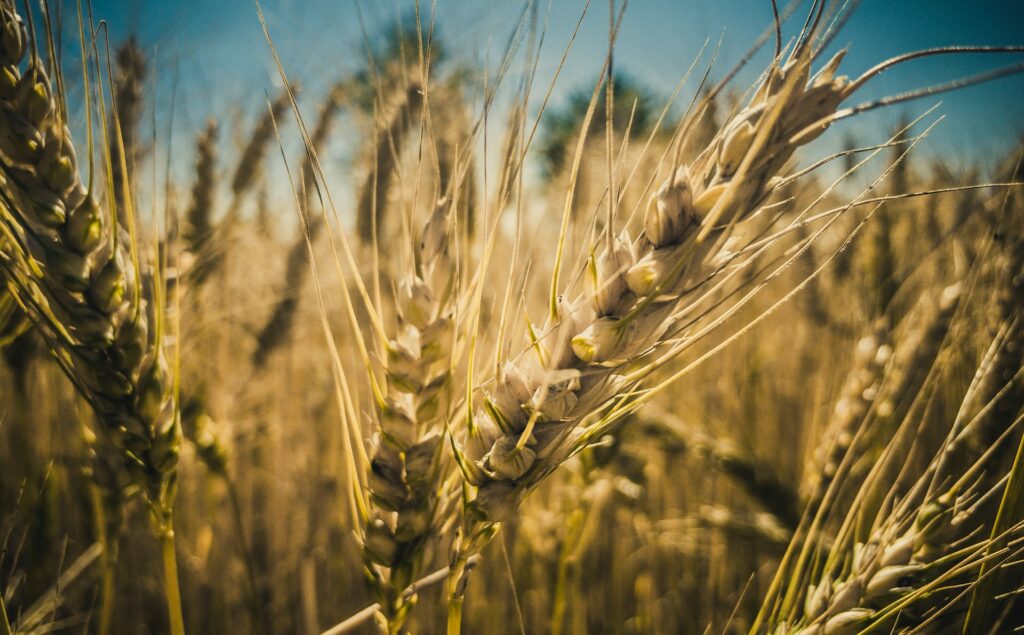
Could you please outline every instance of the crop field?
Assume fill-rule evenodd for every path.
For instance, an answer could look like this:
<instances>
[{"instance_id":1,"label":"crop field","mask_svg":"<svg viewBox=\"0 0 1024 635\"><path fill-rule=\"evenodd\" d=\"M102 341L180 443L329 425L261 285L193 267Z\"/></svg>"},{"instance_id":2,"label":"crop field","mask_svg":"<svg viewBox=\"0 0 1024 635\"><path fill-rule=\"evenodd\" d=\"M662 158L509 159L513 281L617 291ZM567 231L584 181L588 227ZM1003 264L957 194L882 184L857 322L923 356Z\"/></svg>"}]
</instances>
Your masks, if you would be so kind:
<instances>
[{"instance_id":1,"label":"crop field","mask_svg":"<svg viewBox=\"0 0 1024 635\"><path fill-rule=\"evenodd\" d=\"M1024 632L1024 10L1014 2L775 0L308 1L0 0L0 635L62 633L438 634L992 634Z\"/></svg>"}]
</instances>

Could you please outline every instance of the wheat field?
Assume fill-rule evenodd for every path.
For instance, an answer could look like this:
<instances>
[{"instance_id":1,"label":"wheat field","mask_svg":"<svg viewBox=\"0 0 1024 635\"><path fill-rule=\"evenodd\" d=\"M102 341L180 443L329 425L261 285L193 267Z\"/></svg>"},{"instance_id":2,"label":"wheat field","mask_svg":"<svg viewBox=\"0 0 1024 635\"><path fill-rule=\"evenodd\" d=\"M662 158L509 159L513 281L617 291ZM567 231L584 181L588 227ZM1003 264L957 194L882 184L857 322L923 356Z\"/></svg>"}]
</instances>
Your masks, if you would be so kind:
<instances>
[{"instance_id":1,"label":"wheat field","mask_svg":"<svg viewBox=\"0 0 1024 635\"><path fill-rule=\"evenodd\" d=\"M180 33L175 12L128 2L137 17L156 10L161 38L105 14L110 2L0 2L0 635L47 633L447 633L705 633L798 634L1024 632L1024 148L1020 138L1024 34L1011 41L948 41L945 46L914 47L917 24L881 24L884 3L758 0L756 14L732 16L738 32L704 32L688 59L666 54L653 16L673 11L669 2L394 3L338 3L354 39L336 38L316 7L267 0L213 9L249 21L245 48L264 83L251 86L226 53L238 35L188 40L199 62L163 52ZM287 17L302 12L343 57L295 54L318 44ZM978 6L972 19L994 25L1001 15ZM957 136L944 137L946 97ZM697 17L716 4L689 0ZM643 77L675 77L652 87Z\"/></svg>"}]
</instances>

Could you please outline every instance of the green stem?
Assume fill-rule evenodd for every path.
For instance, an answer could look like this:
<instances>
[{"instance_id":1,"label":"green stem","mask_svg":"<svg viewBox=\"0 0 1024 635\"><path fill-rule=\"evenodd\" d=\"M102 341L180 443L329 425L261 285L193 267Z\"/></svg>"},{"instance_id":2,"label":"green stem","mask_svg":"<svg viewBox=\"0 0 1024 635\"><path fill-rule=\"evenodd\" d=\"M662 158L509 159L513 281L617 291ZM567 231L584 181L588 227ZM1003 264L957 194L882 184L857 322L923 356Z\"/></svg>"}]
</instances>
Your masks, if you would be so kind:
<instances>
[{"instance_id":1,"label":"green stem","mask_svg":"<svg viewBox=\"0 0 1024 635\"><path fill-rule=\"evenodd\" d=\"M388 635L400 635L403 631L404 624L404 620L397 619L395 620L389 620L387 625L387 629Z\"/></svg>"},{"instance_id":2,"label":"green stem","mask_svg":"<svg viewBox=\"0 0 1024 635\"><path fill-rule=\"evenodd\" d=\"M175 537L171 522L168 518L159 532L163 558L165 585L165 592L168 609L169 626L171 635L185 635L184 623L180 595L175 546Z\"/></svg>"},{"instance_id":3,"label":"green stem","mask_svg":"<svg viewBox=\"0 0 1024 635\"><path fill-rule=\"evenodd\" d=\"M416 595L410 594L407 598L402 591L396 591L395 596L389 603L390 607L383 613L387 624L385 630L388 635L400 635L405 631L405 627L411 608L411 599Z\"/></svg>"},{"instance_id":4,"label":"green stem","mask_svg":"<svg viewBox=\"0 0 1024 635\"><path fill-rule=\"evenodd\" d=\"M117 559L116 548L107 541L103 546L102 565L101 602L97 635L107 635L110 631L115 603L116 589L116 565Z\"/></svg>"},{"instance_id":5,"label":"green stem","mask_svg":"<svg viewBox=\"0 0 1024 635\"><path fill-rule=\"evenodd\" d=\"M115 603L116 589L117 536L111 536L109 529L109 516L100 487L93 484L91 490L95 519L97 536L102 548L101 594L99 615L96 635L107 635L110 631Z\"/></svg>"},{"instance_id":6,"label":"green stem","mask_svg":"<svg viewBox=\"0 0 1024 635\"><path fill-rule=\"evenodd\" d=\"M449 602L447 629L447 635L460 635L461 631L463 600L462 596L450 597Z\"/></svg>"},{"instance_id":7,"label":"green stem","mask_svg":"<svg viewBox=\"0 0 1024 635\"><path fill-rule=\"evenodd\" d=\"M464 596L466 583L463 577L466 571L467 558L463 552L459 551L449 571L448 578L448 588L449 592L448 607L447 635L460 635L461 631Z\"/></svg>"},{"instance_id":8,"label":"green stem","mask_svg":"<svg viewBox=\"0 0 1024 635\"><path fill-rule=\"evenodd\" d=\"M0 589L0 635L13 635L13 631L9 622L3 596L3 591Z\"/></svg>"}]
</instances>

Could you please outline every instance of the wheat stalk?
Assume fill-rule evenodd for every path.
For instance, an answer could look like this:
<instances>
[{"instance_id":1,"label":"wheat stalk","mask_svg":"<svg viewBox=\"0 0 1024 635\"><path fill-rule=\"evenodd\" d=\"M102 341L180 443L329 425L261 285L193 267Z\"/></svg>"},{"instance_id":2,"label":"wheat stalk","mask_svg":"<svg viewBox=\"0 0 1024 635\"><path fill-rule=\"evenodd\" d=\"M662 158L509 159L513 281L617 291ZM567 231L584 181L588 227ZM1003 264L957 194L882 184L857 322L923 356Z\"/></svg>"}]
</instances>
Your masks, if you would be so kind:
<instances>
[{"instance_id":1,"label":"wheat stalk","mask_svg":"<svg viewBox=\"0 0 1024 635\"><path fill-rule=\"evenodd\" d=\"M955 480L929 493L926 488L942 458L941 449L930 469L918 482L907 498L880 513L868 538L851 546L845 541L830 553L825 572L808 590L799 617L786 620L785 632L789 632L790 625L802 626L794 632L810 635L816 633L851 633L895 619L898 613L900 621L932 621L960 598L946 589L954 588L954 580L978 569L994 556L985 553L991 543L987 540L976 541L977 530L989 522L981 511L990 493L972 486L987 458L982 457L961 471L949 472ZM999 539L1006 540L1019 536L1023 527L1015 526ZM1010 565L1016 557L1012 551L994 555Z\"/></svg>"},{"instance_id":2,"label":"wheat stalk","mask_svg":"<svg viewBox=\"0 0 1024 635\"><path fill-rule=\"evenodd\" d=\"M877 393L883 376L883 372L891 354L891 346L887 343L888 327L883 323L875 328L873 333L860 339L855 346L853 365L844 383L830 419L814 452L813 461L809 463L801 486L803 498L808 509L816 510L824 498L844 458L863 419L868 412Z\"/></svg>"},{"instance_id":3,"label":"wheat stalk","mask_svg":"<svg viewBox=\"0 0 1024 635\"><path fill-rule=\"evenodd\" d=\"M658 192L645 215L643 236L633 241L625 233L615 238L609 218L606 235L587 264L589 292L571 301L562 296L558 282L560 263L556 255L548 324L530 334L531 350L505 363L484 400L484 407L468 424L468 451L456 451L465 479L478 489L468 503L469 516L454 558L450 632L457 632L465 583L458 563L478 552L529 491L588 440L599 424L587 431L579 426L590 417L602 417L616 400L628 398L653 351L671 343L688 290L718 268L724 244L737 224L754 214L776 183L772 181L798 147L817 136L840 102L848 96L848 80L834 75L843 54L837 55L811 80L809 52L801 48L786 62L773 65L750 104L727 123L708 148L690 166L677 166Z\"/></svg>"},{"instance_id":4,"label":"wheat stalk","mask_svg":"<svg viewBox=\"0 0 1024 635\"><path fill-rule=\"evenodd\" d=\"M196 260L189 268L189 275L200 285L207 276L209 269L207 250L213 230L212 214L215 208L217 145L219 126L215 119L210 118L196 140L196 155L195 180L192 187L190 201L185 216L185 227L183 233L186 251Z\"/></svg>"},{"instance_id":5,"label":"wheat stalk","mask_svg":"<svg viewBox=\"0 0 1024 635\"><path fill-rule=\"evenodd\" d=\"M797 148L817 138L836 119L922 94L914 93L839 111L839 105L873 76L894 64L937 51L911 54L885 62L853 81L835 75L843 56L842 50L811 76L812 39L832 36L817 32L826 3L815 3L804 31L787 59L778 58L770 67L748 103L723 126L710 145L689 165L675 165L644 215L644 233L636 239L613 229L616 197L611 189L603 237L593 246L585 273L590 290L571 299L559 283L567 231L573 205L572 186L566 199L553 270L547 323L527 332L527 350L499 365L497 373L478 384L486 389L478 411L470 403L463 437L455 449L457 463L471 489L466 502L467 515L454 549L449 601L449 634L459 632L467 573L461 563L481 550L529 492L568 457L594 441L610 424L652 397L657 391L637 392L641 380L685 347L685 330L702 296L695 292L729 264L742 271L743 258L734 253L736 227L756 215L777 186L786 183L781 174ZM596 102L596 89L579 140L571 180L577 177L579 158Z\"/></svg>"},{"instance_id":6,"label":"wheat stalk","mask_svg":"<svg viewBox=\"0 0 1024 635\"><path fill-rule=\"evenodd\" d=\"M145 54L134 37L129 37L116 51L117 74L115 78L112 97L113 101L109 129L120 133L120 139L114 134L108 142L111 159L113 188L118 215L124 214L125 205L122 199L124 192L131 190L125 187L124 182L135 169L141 150L137 139L143 104L143 86L146 80L147 62ZM127 167L127 172L121 169L122 163ZM123 148L124 154L123 161L121 154Z\"/></svg>"},{"instance_id":7,"label":"wheat stalk","mask_svg":"<svg viewBox=\"0 0 1024 635\"><path fill-rule=\"evenodd\" d=\"M94 192L81 183L73 143L66 125L59 78L56 95L37 49L37 41L24 26L11 0L0 5L0 65L4 79L0 137L3 143L0 218L8 247L0 261L20 302L38 324L60 364L96 412L101 443L118 451L122 467L144 494L163 546L172 632L183 633L174 548L171 509L175 493L180 431L175 396L175 380L162 349L160 321L153 328L142 290L142 271L133 235L118 236L118 226L104 215ZM130 198L125 196L127 227L134 232ZM156 311L160 310L159 287L155 284Z\"/></svg>"},{"instance_id":8,"label":"wheat stalk","mask_svg":"<svg viewBox=\"0 0 1024 635\"><path fill-rule=\"evenodd\" d=\"M422 88L419 83L411 82L398 102L393 108L385 125L375 134L371 157L372 165L359 191L356 215L357 235L364 244L369 244L374 240L375 230L379 232L386 215L390 186L400 159L405 140L412 126L413 116L421 107L423 98Z\"/></svg>"},{"instance_id":9,"label":"wheat stalk","mask_svg":"<svg viewBox=\"0 0 1024 635\"><path fill-rule=\"evenodd\" d=\"M415 272L400 280L398 292L399 328L396 337L387 343L384 367L388 390L379 405L379 432L371 458L368 485L370 505L363 534L363 552L368 572L381 604L382 630L388 633L400 633L416 597L402 591L421 575L427 541L439 530L441 500L439 482L443 433L449 399L448 390L455 321L456 281L448 238L452 222L452 206L446 198L439 201L417 242Z\"/></svg>"},{"instance_id":10,"label":"wheat stalk","mask_svg":"<svg viewBox=\"0 0 1024 635\"><path fill-rule=\"evenodd\" d=\"M303 229L290 248L287 256L282 295L256 336L257 346L251 358L254 369L259 370L265 365L271 353L285 342L294 322L299 296L307 270L307 241L314 244L323 226L324 216L310 214L310 206L317 188L315 173L312 163L314 154L320 150L326 142L335 119L341 108L346 82L339 82L332 89L320 108L317 120L310 137L310 148L305 156L300 169L301 212L306 219Z\"/></svg>"},{"instance_id":11,"label":"wheat stalk","mask_svg":"<svg viewBox=\"0 0 1024 635\"><path fill-rule=\"evenodd\" d=\"M794 601L802 587L800 568L788 569L790 592L773 610L778 632L821 633L848 633L915 624L919 627L954 618L973 586L972 576L981 584L989 571L1000 572L1017 564L1021 526L1012 519L1000 526L990 525L989 510L1012 476L1000 464L1000 456L1022 419L1011 420L1022 407L1019 401L1009 407L1010 419L1002 419L995 430L984 416L1016 378L1004 379L997 393L985 388L993 361L1015 347L998 331L947 435L925 471L904 493L900 489L904 477L898 478L886 494L865 537L860 532L876 489L884 485L887 471L906 472L902 464L903 438L913 443L914 428L905 408L896 411L903 430L889 443L844 520L840 537L826 557L824 570L806 589L802 606ZM926 341L946 332L959 286L947 288L934 320L909 358L933 358L936 345ZM989 539L977 537L987 527L992 527ZM817 535L813 526L806 536Z\"/></svg>"}]
</instances>

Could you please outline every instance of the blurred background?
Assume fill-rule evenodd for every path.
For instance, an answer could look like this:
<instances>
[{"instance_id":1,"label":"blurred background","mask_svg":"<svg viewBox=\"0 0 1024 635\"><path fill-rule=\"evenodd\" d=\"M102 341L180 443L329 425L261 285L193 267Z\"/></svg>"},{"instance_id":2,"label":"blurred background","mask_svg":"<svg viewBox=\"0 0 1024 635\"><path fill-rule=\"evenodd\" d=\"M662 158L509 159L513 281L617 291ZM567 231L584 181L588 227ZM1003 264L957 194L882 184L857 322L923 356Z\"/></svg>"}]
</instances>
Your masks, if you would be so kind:
<instances>
[{"instance_id":1,"label":"blurred background","mask_svg":"<svg viewBox=\"0 0 1024 635\"><path fill-rule=\"evenodd\" d=\"M170 136L198 134L211 113L237 120L258 115L279 87L278 73L261 30L254 2L225 0L206 3L99 0L92 5L95 19L107 21L112 44L135 35L151 60L146 92L156 98L146 105L154 110L161 164L170 159L175 176L185 178L191 161L188 145L168 143ZM652 99L652 105L663 106L693 61L704 51L701 69L718 49L709 78L720 78L740 59L772 20L771 4L760 0L727 0L720 2L631 1L616 40L616 66ZM340 78L366 69L366 51L386 46L386 33L397 24L414 25L417 9L414 2L278 1L261 4L287 74L304 88L299 107L311 118L319 96ZM1021 44L1024 7L1015 2L988 0L970 4L953 0L892 2L865 0L859 6L829 49L849 48L843 71L853 77L884 59L911 50L960 44ZM1024 96L1024 80L1017 75L864 116L843 124L879 134L889 131L903 115L912 117L941 101L945 120L915 152L923 156L986 162L989 168L1016 144L1020 133L1019 103ZM433 18L436 41L450 64L464 66L471 76L466 83L479 92L484 75L493 74L524 7L519 2L421 2L419 12L426 29ZM608 18L605 5L587 10L550 100L555 107L564 106L575 92L589 94L607 50ZM992 68L985 56L962 55L910 63L883 74L860 93L862 101L947 81ZM582 0L560 0L538 5L538 14L548 29L538 57L535 85L548 86L587 3ZM352 139L334 134L323 159L340 175L352 166ZM772 54L767 46L736 77L736 92L754 82ZM67 57L75 58L78 38L70 4L66 6ZM821 138L814 152L835 152L842 139L841 133ZM674 109L681 113L697 88L694 80L682 88ZM507 102L499 102L490 123L498 139ZM514 67L503 85L510 92L523 71ZM537 90L530 105L535 116L544 93ZM154 118L149 112L140 125L152 128ZM343 179L334 179L335 187L352 187ZM297 135L285 135L284 142L295 144Z\"/></svg>"}]
</instances>

